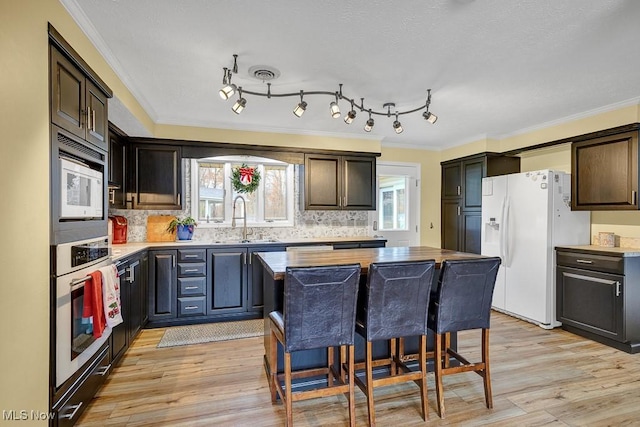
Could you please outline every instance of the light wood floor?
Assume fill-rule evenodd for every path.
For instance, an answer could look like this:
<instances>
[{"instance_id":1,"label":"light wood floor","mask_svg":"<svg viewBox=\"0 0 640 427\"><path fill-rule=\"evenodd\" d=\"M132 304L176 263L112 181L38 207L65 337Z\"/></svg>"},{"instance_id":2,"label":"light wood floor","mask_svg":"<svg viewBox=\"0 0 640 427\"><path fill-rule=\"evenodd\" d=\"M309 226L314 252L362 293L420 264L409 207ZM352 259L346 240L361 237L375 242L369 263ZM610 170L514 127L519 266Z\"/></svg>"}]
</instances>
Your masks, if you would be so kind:
<instances>
[{"instance_id":1,"label":"light wood floor","mask_svg":"<svg viewBox=\"0 0 640 427\"><path fill-rule=\"evenodd\" d=\"M445 377L446 420L440 419L436 413L433 374L429 373L429 425L560 426L640 425L640 355L631 355L557 329L549 331L499 313L493 313L490 341L494 409L488 410L484 405L482 382L478 374L468 373ZM284 424L284 407L279 404L272 406L262 364L263 350L262 337L222 342L156 349L164 329L143 331L78 422L77 426L279 426ZM412 383L378 389L375 393L378 426L396 426L425 425L420 416L418 387ZM347 401L343 395L294 403L294 424L298 426L348 425ZM479 331L460 334L460 352L475 358L479 353ZM363 394L356 388L357 425L367 425L366 401Z\"/></svg>"}]
</instances>

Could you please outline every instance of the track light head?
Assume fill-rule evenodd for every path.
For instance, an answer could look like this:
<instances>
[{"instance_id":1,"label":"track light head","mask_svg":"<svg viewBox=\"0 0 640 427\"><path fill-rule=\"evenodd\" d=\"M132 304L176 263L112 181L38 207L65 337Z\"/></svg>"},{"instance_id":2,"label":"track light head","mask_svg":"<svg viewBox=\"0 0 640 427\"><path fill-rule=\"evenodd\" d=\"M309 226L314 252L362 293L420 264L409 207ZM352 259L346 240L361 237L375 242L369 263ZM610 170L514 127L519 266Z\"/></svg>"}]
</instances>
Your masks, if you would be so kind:
<instances>
[{"instance_id":1,"label":"track light head","mask_svg":"<svg viewBox=\"0 0 640 427\"><path fill-rule=\"evenodd\" d=\"M220 89L219 93L220 97L224 100L227 100L234 95L236 90L237 90L237 86L235 84L229 83L221 89Z\"/></svg>"},{"instance_id":2,"label":"track light head","mask_svg":"<svg viewBox=\"0 0 640 427\"><path fill-rule=\"evenodd\" d=\"M396 118L394 122L393 123L393 129L395 130L396 134L399 134L403 132L403 128L401 124L398 120L398 114L396 111Z\"/></svg>"},{"instance_id":3,"label":"track light head","mask_svg":"<svg viewBox=\"0 0 640 427\"><path fill-rule=\"evenodd\" d=\"M240 97L233 106L232 109L235 112L233 113L239 114L243 111L246 105L246 99L242 97Z\"/></svg>"},{"instance_id":4,"label":"track light head","mask_svg":"<svg viewBox=\"0 0 640 427\"><path fill-rule=\"evenodd\" d=\"M438 117L434 114L430 113L429 111L425 111L423 114L423 118L427 121L433 124L437 121Z\"/></svg>"},{"instance_id":5,"label":"track light head","mask_svg":"<svg viewBox=\"0 0 640 427\"><path fill-rule=\"evenodd\" d=\"M351 124L354 120L356 116L356 112L355 110L351 110L346 114L344 118L344 122L347 124Z\"/></svg>"},{"instance_id":6,"label":"track light head","mask_svg":"<svg viewBox=\"0 0 640 427\"><path fill-rule=\"evenodd\" d=\"M334 101L330 103L330 113L333 119L338 118L339 118L341 114L340 111L338 104Z\"/></svg>"},{"instance_id":7,"label":"track light head","mask_svg":"<svg viewBox=\"0 0 640 427\"><path fill-rule=\"evenodd\" d=\"M307 103L304 101L299 102L293 111L294 115L298 116L296 117L301 117L304 113L306 111Z\"/></svg>"},{"instance_id":8,"label":"track light head","mask_svg":"<svg viewBox=\"0 0 640 427\"><path fill-rule=\"evenodd\" d=\"M369 132L371 131L374 125L374 120L371 116L371 110L369 110L369 118L366 123L364 127L364 131Z\"/></svg>"}]
</instances>

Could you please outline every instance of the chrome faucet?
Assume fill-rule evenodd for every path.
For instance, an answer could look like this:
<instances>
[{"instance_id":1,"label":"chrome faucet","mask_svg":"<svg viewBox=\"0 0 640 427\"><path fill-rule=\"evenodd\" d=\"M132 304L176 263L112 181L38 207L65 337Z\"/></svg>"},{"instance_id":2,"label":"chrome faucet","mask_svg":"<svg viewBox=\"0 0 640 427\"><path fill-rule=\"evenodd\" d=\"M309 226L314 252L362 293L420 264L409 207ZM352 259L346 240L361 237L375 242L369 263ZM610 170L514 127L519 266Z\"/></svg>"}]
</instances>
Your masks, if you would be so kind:
<instances>
[{"instance_id":1,"label":"chrome faucet","mask_svg":"<svg viewBox=\"0 0 640 427\"><path fill-rule=\"evenodd\" d=\"M236 228L236 219L243 219L242 242L248 242L247 235L253 233L253 231L247 232L246 208L246 202L244 198L240 195L235 197L233 202L232 215L232 225L231 223L232 228ZM242 217L236 217L236 203L239 198L242 202L243 206L243 213Z\"/></svg>"}]
</instances>

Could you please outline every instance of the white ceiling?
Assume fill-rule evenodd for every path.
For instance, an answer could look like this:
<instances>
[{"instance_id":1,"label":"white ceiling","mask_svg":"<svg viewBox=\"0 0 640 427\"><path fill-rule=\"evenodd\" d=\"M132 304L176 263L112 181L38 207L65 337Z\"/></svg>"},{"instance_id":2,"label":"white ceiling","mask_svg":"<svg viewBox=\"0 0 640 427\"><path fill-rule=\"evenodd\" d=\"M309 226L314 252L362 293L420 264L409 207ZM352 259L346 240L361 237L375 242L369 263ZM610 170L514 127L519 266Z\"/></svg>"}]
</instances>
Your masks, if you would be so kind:
<instances>
[{"instance_id":1,"label":"white ceiling","mask_svg":"<svg viewBox=\"0 0 640 427\"><path fill-rule=\"evenodd\" d=\"M640 0L351 0L268 0L61 0L156 123L222 128L379 139L383 145L441 149L485 138L496 138L640 102ZM397 136L392 130L393 117L375 116L376 125L369 135L362 130L367 115L360 112L352 126L329 116L330 96L305 96L309 105L303 117L297 119L291 111L300 98L266 98L247 96L247 108L238 116L230 110L235 99L223 102L217 93L222 84L223 67L231 67L234 53L238 55L239 72L232 81L247 90L266 92L266 84L248 75L249 66L265 65L277 68L282 75L272 82L272 92L335 91L342 82L344 96L364 100L365 107L380 111L384 102L394 102L400 112L425 105L427 89L432 88L431 112L440 117L435 125L426 122L419 113L399 116L405 131ZM111 119L126 131L144 133L140 126L129 127L119 107ZM343 115L350 105L343 100L340 105Z\"/></svg>"}]
</instances>

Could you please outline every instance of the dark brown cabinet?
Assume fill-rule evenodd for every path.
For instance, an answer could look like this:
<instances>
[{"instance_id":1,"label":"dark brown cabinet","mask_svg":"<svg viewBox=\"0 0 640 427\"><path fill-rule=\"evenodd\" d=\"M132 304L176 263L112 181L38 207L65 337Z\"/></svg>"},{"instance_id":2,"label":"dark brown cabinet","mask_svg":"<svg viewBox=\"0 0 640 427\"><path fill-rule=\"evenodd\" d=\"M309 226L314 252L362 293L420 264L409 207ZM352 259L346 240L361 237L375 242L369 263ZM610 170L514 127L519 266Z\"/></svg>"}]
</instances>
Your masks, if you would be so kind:
<instances>
[{"instance_id":1,"label":"dark brown cabinet","mask_svg":"<svg viewBox=\"0 0 640 427\"><path fill-rule=\"evenodd\" d=\"M638 166L638 130L629 132L576 142L572 143L572 210L635 210L639 209L638 198L639 181Z\"/></svg>"},{"instance_id":2,"label":"dark brown cabinet","mask_svg":"<svg viewBox=\"0 0 640 427\"><path fill-rule=\"evenodd\" d=\"M108 155L109 165L108 181L109 201L109 208L122 209L126 209L126 195L127 157L127 148L126 137L110 126L109 129L109 151Z\"/></svg>"},{"instance_id":3,"label":"dark brown cabinet","mask_svg":"<svg viewBox=\"0 0 640 427\"><path fill-rule=\"evenodd\" d=\"M150 322L170 319L174 319L177 315L177 250L154 250L149 252L149 260L148 279L149 283L148 300L148 317Z\"/></svg>"},{"instance_id":4,"label":"dark brown cabinet","mask_svg":"<svg viewBox=\"0 0 640 427\"><path fill-rule=\"evenodd\" d=\"M256 253L263 252L272 252L285 251L287 246L281 245L266 245L268 246L256 247L252 247L248 249L248 258L249 262L248 271L248 298L249 302L248 306L248 310L262 314L263 304L264 304L263 293L263 269L261 263L256 257Z\"/></svg>"},{"instance_id":5,"label":"dark brown cabinet","mask_svg":"<svg viewBox=\"0 0 640 427\"><path fill-rule=\"evenodd\" d=\"M130 180L130 191L134 209L161 209L178 210L182 209L182 190L181 147L168 145L158 145L137 143L131 145Z\"/></svg>"},{"instance_id":6,"label":"dark brown cabinet","mask_svg":"<svg viewBox=\"0 0 640 427\"><path fill-rule=\"evenodd\" d=\"M516 157L505 156L497 153L484 153L480 154L441 163L442 169L441 204L441 248L473 253L480 253L481 247L482 178L486 177L520 172L520 159Z\"/></svg>"},{"instance_id":7,"label":"dark brown cabinet","mask_svg":"<svg viewBox=\"0 0 640 427\"><path fill-rule=\"evenodd\" d=\"M238 313L246 311L247 303L248 282L247 277L248 273L247 268L247 247L230 247L232 248L207 249L208 264L207 265L207 278L208 282L207 297L207 314Z\"/></svg>"},{"instance_id":8,"label":"dark brown cabinet","mask_svg":"<svg viewBox=\"0 0 640 427\"><path fill-rule=\"evenodd\" d=\"M52 45L50 50L51 94L51 122L106 151L107 147L107 132L108 123L107 96L71 61Z\"/></svg>"},{"instance_id":9,"label":"dark brown cabinet","mask_svg":"<svg viewBox=\"0 0 640 427\"><path fill-rule=\"evenodd\" d=\"M376 180L376 156L360 156L316 155L306 154L302 178L304 185L301 194L301 206L306 210L375 210L376 206L375 184Z\"/></svg>"},{"instance_id":10,"label":"dark brown cabinet","mask_svg":"<svg viewBox=\"0 0 640 427\"><path fill-rule=\"evenodd\" d=\"M556 257L556 314L564 329L631 353L640 352L640 285L640 257L628 256L618 253L573 250L565 248L557 248Z\"/></svg>"},{"instance_id":11,"label":"dark brown cabinet","mask_svg":"<svg viewBox=\"0 0 640 427\"><path fill-rule=\"evenodd\" d=\"M206 276L207 272L206 263L206 249L178 249L178 288L177 317L202 316L206 314Z\"/></svg>"}]
</instances>

